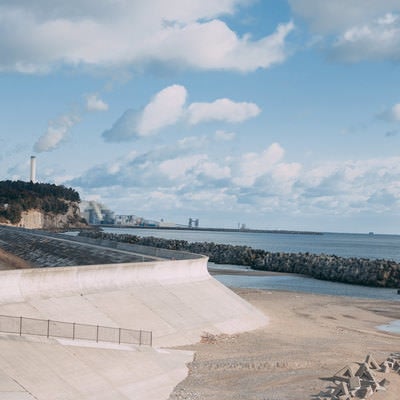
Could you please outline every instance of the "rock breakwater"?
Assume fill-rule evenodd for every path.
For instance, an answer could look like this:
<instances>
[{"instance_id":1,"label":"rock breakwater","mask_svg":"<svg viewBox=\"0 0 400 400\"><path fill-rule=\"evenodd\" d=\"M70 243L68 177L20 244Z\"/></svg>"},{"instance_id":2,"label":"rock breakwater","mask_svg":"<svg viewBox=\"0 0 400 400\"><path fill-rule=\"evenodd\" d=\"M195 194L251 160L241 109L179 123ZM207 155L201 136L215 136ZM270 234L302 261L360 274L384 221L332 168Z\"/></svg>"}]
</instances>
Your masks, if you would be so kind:
<instances>
[{"instance_id":1,"label":"rock breakwater","mask_svg":"<svg viewBox=\"0 0 400 400\"><path fill-rule=\"evenodd\" d=\"M153 237L141 237L134 235L107 233L99 231L81 231L79 235L94 238L111 240L195 253L208 256L211 262L218 264L232 264L248 266L255 270L259 270L303 274L317 279L370 286L393 288L400 288L400 264L390 260L358 258L346 258L333 255L302 253L275 253L246 246L236 246L225 244L218 244L211 242L190 242L183 240L170 240Z\"/></svg>"}]
</instances>

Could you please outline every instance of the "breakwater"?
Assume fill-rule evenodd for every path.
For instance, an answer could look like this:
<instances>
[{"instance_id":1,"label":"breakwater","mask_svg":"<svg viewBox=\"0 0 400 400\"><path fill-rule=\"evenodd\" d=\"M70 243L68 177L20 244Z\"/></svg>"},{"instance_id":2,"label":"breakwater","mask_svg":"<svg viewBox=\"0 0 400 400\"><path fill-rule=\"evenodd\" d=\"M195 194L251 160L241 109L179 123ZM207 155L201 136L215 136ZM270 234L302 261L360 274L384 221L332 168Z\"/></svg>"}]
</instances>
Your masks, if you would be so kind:
<instances>
[{"instance_id":1,"label":"breakwater","mask_svg":"<svg viewBox=\"0 0 400 400\"><path fill-rule=\"evenodd\" d=\"M186 251L208 256L211 262L219 264L233 264L247 266L259 270L303 274L317 279L370 286L393 288L400 288L400 264L394 261L381 259L375 260L354 257L348 258L332 255L304 253L286 253L282 252L276 253L258 249L254 249L248 246L236 246L225 244L217 244L210 242L190 242L183 240L170 240L153 237L141 237L134 235L107 233L99 231L81 231L80 236L111 240L182 251Z\"/></svg>"}]
</instances>

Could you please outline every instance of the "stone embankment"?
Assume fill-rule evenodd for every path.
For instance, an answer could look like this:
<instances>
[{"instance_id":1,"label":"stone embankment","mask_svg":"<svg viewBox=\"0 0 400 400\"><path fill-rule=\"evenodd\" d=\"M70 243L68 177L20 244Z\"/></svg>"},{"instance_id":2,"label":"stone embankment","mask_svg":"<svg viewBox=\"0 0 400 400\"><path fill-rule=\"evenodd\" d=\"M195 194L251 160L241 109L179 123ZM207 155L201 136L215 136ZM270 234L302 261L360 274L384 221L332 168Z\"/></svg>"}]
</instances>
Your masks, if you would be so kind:
<instances>
[{"instance_id":1,"label":"stone embankment","mask_svg":"<svg viewBox=\"0 0 400 400\"><path fill-rule=\"evenodd\" d=\"M122 252L102 246L92 246L67 240L68 238L58 238L56 234L53 237L36 232L3 226L0 226L0 269L18 269L25 268L87 265L108 264L134 262L142 261L144 257L128 252Z\"/></svg>"},{"instance_id":2,"label":"stone embankment","mask_svg":"<svg viewBox=\"0 0 400 400\"><path fill-rule=\"evenodd\" d=\"M272 253L264 250L256 249L246 246L237 246L204 242L197 242L191 243L184 240L170 240L152 237L140 237L135 235L115 234L98 231L84 231L79 235L95 238L99 238L137 244L201 254L208 256L211 262L219 264L231 264L249 266L253 269L260 270L280 272L301 274L313 277L317 279L371 286L393 288L400 288L400 264L390 260L355 258L346 258L333 255L302 253Z\"/></svg>"}]
</instances>

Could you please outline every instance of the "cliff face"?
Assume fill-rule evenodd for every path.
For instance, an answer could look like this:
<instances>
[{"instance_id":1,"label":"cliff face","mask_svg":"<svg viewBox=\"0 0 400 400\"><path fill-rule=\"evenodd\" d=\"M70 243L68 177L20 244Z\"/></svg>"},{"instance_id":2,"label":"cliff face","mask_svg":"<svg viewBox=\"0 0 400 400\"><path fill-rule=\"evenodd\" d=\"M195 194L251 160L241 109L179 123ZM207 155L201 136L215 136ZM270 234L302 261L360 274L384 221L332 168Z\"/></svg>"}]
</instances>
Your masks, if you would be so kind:
<instances>
[{"instance_id":1,"label":"cliff face","mask_svg":"<svg viewBox=\"0 0 400 400\"><path fill-rule=\"evenodd\" d=\"M80 196L74 189L59 185L18 181L0 181L0 223L20 227L31 229L62 229L87 226L86 223L81 217L79 208Z\"/></svg>"},{"instance_id":2,"label":"cliff face","mask_svg":"<svg viewBox=\"0 0 400 400\"><path fill-rule=\"evenodd\" d=\"M41 210L33 209L21 212L21 220L17 223L8 225L30 229L42 229L53 230L71 228L80 228L87 225L82 220L78 204L74 202L70 202L68 206L68 210L65 214L49 212L45 212Z\"/></svg>"}]
</instances>

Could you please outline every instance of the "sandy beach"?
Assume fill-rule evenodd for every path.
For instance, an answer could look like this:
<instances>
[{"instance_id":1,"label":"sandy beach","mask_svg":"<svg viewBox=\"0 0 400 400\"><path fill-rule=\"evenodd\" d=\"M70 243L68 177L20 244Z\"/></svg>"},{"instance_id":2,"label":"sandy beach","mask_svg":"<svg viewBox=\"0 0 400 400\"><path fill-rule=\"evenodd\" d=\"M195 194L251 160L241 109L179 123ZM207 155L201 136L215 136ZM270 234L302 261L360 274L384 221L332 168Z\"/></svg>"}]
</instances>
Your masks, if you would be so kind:
<instances>
[{"instance_id":1,"label":"sandy beach","mask_svg":"<svg viewBox=\"0 0 400 400\"><path fill-rule=\"evenodd\" d=\"M270 322L266 327L255 331L232 336L206 337L201 343L183 348L196 352L195 360L189 366L189 376L177 386L171 395L170 400L186 399L207 400L289 400L316 399L319 394L332 384L329 380L337 371L354 362L363 362L368 354L372 355L379 364L393 352L400 351L400 335L388 333L377 330L376 326L387 323L395 319L400 319L400 303L366 299L287 292L261 290L235 289L235 292L269 316ZM398 400L400 391L400 375L392 372L384 376L391 382L387 391L374 394L370 399Z\"/></svg>"}]
</instances>

